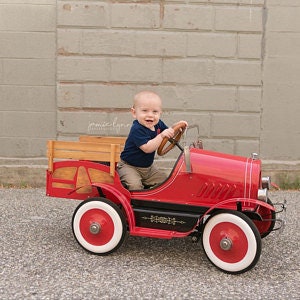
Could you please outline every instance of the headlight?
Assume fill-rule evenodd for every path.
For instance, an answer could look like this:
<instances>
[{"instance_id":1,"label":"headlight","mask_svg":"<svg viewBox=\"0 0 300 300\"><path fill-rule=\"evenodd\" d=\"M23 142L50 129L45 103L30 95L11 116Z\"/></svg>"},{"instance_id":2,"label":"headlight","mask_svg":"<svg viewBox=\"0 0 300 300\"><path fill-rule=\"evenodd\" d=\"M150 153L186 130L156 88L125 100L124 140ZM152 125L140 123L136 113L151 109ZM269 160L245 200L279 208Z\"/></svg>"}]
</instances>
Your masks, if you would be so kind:
<instances>
[{"instance_id":1,"label":"headlight","mask_svg":"<svg viewBox=\"0 0 300 300\"><path fill-rule=\"evenodd\" d=\"M269 190L271 186L271 178L268 176L264 176L266 177L262 177L261 180L262 184L262 188L265 189L265 188Z\"/></svg>"},{"instance_id":2,"label":"headlight","mask_svg":"<svg viewBox=\"0 0 300 300\"><path fill-rule=\"evenodd\" d=\"M262 201L267 202L268 196L268 189L266 188L262 189L258 189L258 199Z\"/></svg>"}]
</instances>

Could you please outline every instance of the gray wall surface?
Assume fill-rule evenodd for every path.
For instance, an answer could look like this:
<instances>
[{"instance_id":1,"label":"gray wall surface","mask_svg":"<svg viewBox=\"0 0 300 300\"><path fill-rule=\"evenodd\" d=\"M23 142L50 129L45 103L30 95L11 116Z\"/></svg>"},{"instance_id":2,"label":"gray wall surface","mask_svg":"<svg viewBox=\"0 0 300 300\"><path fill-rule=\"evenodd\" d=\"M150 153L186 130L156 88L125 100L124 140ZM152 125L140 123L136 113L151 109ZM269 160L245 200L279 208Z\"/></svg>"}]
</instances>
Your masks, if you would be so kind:
<instances>
[{"instance_id":1,"label":"gray wall surface","mask_svg":"<svg viewBox=\"0 0 300 300\"><path fill-rule=\"evenodd\" d=\"M260 157L272 166L279 165L284 169L289 168L300 169L299 97L300 87L300 0L260 0L122 1L0 0L0 157L7 161L13 158L27 159L45 157L47 139L75 139L81 134L110 135L127 135L132 121L129 111L134 93L149 88L162 96L164 110L163 119L169 125L182 119L199 126L201 137L204 141L204 148L247 156L252 152L260 152Z\"/></svg>"}]
</instances>

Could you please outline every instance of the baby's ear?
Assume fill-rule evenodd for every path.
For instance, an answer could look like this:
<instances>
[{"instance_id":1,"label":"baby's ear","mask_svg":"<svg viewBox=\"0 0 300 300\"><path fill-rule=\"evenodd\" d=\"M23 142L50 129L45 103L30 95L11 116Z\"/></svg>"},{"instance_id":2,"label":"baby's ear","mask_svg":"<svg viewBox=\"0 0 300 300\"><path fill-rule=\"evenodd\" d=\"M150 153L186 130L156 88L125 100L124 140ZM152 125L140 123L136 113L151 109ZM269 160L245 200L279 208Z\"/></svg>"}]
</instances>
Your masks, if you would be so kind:
<instances>
[{"instance_id":1,"label":"baby's ear","mask_svg":"<svg viewBox=\"0 0 300 300\"><path fill-rule=\"evenodd\" d=\"M131 112L133 117L136 118L136 114L135 109L134 107L131 107Z\"/></svg>"}]
</instances>

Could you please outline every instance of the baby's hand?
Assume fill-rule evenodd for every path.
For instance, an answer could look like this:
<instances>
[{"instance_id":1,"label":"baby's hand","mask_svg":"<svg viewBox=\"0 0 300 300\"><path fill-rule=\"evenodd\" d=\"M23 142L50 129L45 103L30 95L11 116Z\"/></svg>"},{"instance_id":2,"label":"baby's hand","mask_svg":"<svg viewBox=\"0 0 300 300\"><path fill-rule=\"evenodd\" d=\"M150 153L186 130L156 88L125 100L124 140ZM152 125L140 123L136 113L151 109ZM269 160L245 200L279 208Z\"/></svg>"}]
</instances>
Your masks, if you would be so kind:
<instances>
[{"instance_id":1,"label":"baby's hand","mask_svg":"<svg viewBox=\"0 0 300 300\"><path fill-rule=\"evenodd\" d=\"M162 139L163 138L170 138L174 136L174 132L173 128L169 127L171 128L168 128L161 132Z\"/></svg>"},{"instance_id":2,"label":"baby's hand","mask_svg":"<svg viewBox=\"0 0 300 300\"><path fill-rule=\"evenodd\" d=\"M184 123L186 127L188 127L188 123L184 120L180 120L182 121L177 122L175 125L179 123Z\"/></svg>"}]
</instances>

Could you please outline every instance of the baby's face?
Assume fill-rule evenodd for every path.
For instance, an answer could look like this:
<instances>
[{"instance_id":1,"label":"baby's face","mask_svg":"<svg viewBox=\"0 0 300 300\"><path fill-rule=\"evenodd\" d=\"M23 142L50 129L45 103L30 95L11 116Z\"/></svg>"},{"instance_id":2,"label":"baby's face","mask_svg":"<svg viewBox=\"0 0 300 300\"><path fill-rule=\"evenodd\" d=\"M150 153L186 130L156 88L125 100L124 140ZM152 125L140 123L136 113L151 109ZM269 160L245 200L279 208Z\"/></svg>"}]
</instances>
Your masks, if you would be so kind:
<instances>
[{"instance_id":1,"label":"baby's face","mask_svg":"<svg viewBox=\"0 0 300 300\"><path fill-rule=\"evenodd\" d=\"M146 96L141 97L135 101L134 107L132 109L132 113L134 118L136 118L139 123L144 126L152 130L155 130L154 126L157 124L160 118L162 110L161 109L161 99L156 95L144 95Z\"/></svg>"}]
</instances>

